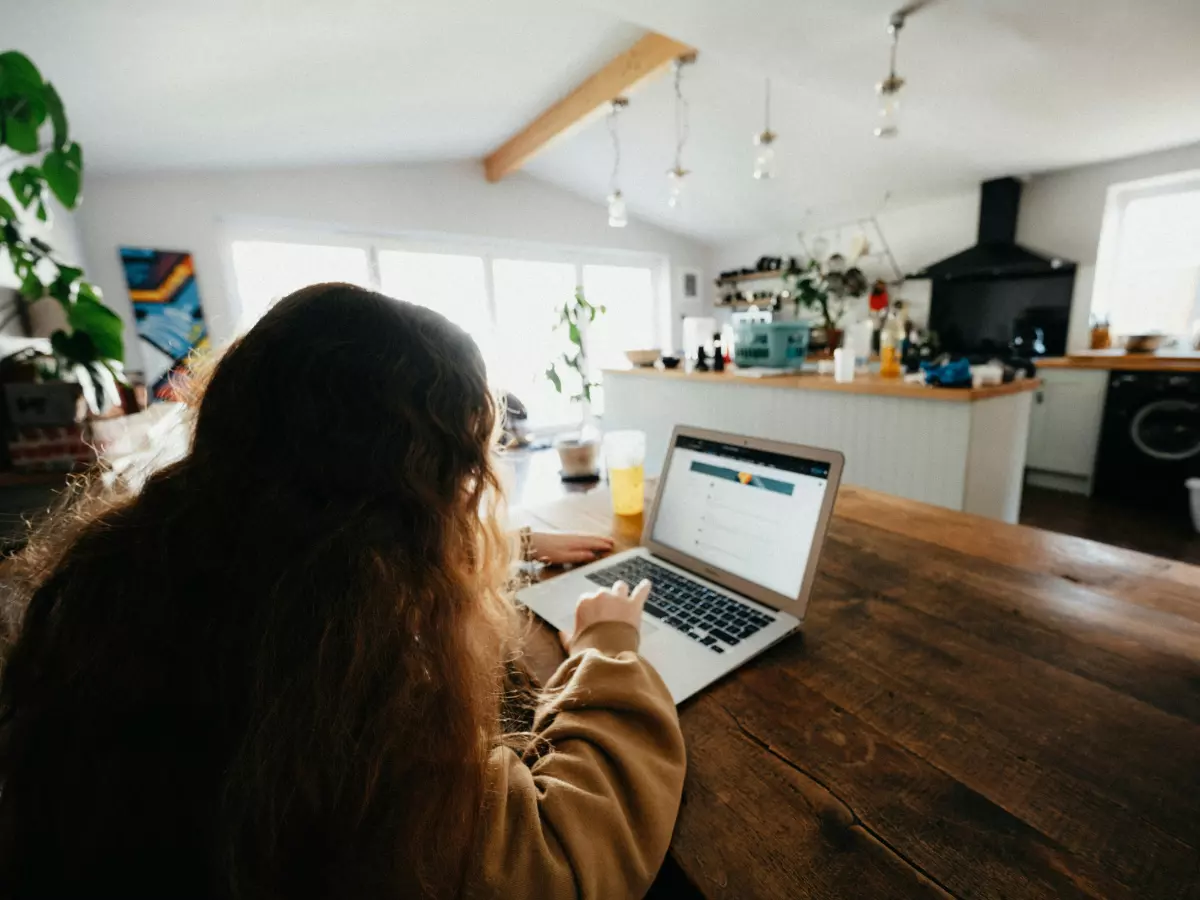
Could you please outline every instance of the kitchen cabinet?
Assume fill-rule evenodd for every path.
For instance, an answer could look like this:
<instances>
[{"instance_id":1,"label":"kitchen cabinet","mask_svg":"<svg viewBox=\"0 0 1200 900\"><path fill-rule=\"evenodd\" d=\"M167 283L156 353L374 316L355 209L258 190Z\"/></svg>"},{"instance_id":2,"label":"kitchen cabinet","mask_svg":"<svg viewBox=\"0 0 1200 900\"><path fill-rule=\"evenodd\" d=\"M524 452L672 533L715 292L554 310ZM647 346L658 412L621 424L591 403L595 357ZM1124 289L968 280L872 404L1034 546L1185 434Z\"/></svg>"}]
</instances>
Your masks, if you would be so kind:
<instances>
[{"instance_id":1,"label":"kitchen cabinet","mask_svg":"<svg viewBox=\"0 0 1200 900\"><path fill-rule=\"evenodd\" d=\"M1096 370L1038 369L1044 383L1035 395L1031 416L1026 465L1032 472L1030 482L1090 494L1108 380L1108 372Z\"/></svg>"}]
</instances>

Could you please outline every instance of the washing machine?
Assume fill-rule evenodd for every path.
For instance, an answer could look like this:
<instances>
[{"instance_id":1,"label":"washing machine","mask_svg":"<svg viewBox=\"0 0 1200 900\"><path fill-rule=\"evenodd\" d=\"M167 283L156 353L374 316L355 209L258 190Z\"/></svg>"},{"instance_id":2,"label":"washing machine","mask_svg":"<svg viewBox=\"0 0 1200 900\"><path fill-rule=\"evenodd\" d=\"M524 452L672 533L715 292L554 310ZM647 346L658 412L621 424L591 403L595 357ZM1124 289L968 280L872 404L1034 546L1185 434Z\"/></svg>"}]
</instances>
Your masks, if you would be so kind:
<instances>
[{"instance_id":1,"label":"washing machine","mask_svg":"<svg viewBox=\"0 0 1200 900\"><path fill-rule=\"evenodd\" d=\"M1095 470L1094 495L1134 505L1158 509L1169 515L1186 519L1188 515L1188 493L1183 483L1190 477L1200 477L1200 373L1181 373L1113 371L1110 377Z\"/></svg>"}]
</instances>

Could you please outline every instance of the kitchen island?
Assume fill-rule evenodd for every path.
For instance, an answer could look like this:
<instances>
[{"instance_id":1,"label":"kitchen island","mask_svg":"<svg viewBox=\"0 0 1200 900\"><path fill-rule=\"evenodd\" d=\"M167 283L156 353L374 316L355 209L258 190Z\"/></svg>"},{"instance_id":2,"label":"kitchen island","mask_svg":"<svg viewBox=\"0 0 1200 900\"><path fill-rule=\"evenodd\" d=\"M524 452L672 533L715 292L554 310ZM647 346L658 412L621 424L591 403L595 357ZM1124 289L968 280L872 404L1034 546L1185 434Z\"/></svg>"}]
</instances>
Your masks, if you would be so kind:
<instances>
[{"instance_id":1,"label":"kitchen island","mask_svg":"<svg viewBox=\"0 0 1200 900\"><path fill-rule=\"evenodd\" d=\"M673 427L682 424L839 450L847 457L843 478L846 483L1014 523L1019 513L1034 380L976 389L932 388L874 376L860 376L850 383L838 383L830 376L807 374L749 378L734 374L641 368L604 371L605 430L632 428L647 433L647 474L659 474Z\"/></svg>"}]
</instances>

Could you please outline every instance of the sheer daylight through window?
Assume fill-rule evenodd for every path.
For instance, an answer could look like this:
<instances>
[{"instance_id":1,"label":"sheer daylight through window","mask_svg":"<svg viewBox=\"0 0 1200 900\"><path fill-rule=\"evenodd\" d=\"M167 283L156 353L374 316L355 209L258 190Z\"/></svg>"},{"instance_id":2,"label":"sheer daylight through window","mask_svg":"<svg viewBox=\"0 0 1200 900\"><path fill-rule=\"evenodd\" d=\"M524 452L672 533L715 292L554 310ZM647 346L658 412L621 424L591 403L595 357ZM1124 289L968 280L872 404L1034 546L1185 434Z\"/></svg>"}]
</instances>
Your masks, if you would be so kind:
<instances>
[{"instance_id":1,"label":"sheer daylight through window","mask_svg":"<svg viewBox=\"0 0 1200 900\"><path fill-rule=\"evenodd\" d=\"M662 263L650 256L642 265L608 261L620 255L558 250L541 253L524 247L510 255L459 243L411 245L377 243L367 240L334 244L239 239L231 244L232 265L241 302L241 329L248 328L279 298L300 287L317 282L344 281L379 290L388 295L433 309L464 329L481 348L493 387L516 395L527 407L531 428L556 430L579 424L582 410L570 397L580 391L579 383L564 379L561 394L544 375L550 363L575 352L564 331L554 331L561 310L581 285L589 301L607 311L582 330L593 381L602 380L601 369L626 366L625 350L657 347L660 310L657 288ZM594 391L592 412L603 414L603 390Z\"/></svg>"}]
</instances>

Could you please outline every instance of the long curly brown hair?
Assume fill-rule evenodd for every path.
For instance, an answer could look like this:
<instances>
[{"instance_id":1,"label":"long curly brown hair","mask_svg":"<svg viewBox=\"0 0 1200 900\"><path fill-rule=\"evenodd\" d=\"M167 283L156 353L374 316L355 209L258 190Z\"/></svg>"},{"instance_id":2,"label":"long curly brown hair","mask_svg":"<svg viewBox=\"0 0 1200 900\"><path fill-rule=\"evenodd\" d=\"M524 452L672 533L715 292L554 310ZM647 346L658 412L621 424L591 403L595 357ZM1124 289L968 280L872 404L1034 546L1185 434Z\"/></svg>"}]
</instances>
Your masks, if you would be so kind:
<instances>
[{"instance_id":1,"label":"long curly brown hair","mask_svg":"<svg viewBox=\"0 0 1200 900\"><path fill-rule=\"evenodd\" d=\"M7 649L0 692L0 893L6 896L376 897L453 896L460 890L484 789L485 758L500 736L498 685L517 625L503 593L507 547L493 508L501 494L490 456L497 414L478 349L465 333L434 312L349 285L306 287L281 301L217 362L199 403L190 453L151 477L137 494L78 503L51 521L12 565L6 613L15 642Z\"/></svg>"}]
</instances>

